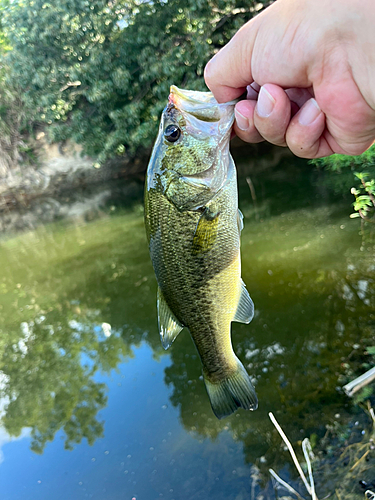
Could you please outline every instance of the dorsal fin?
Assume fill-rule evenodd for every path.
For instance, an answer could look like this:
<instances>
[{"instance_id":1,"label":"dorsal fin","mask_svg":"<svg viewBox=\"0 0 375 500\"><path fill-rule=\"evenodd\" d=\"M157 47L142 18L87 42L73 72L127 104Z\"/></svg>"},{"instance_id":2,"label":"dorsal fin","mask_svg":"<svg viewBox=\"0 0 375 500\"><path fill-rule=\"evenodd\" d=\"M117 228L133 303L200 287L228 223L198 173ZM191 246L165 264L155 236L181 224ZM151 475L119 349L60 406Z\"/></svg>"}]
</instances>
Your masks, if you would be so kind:
<instances>
[{"instance_id":1,"label":"dorsal fin","mask_svg":"<svg viewBox=\"0 0 375 500\"><path fill-rule=\"evenodd\" d=\"M252 300L246 288L245 284L241 279L241 293L239 301L235 315L232 321L234 321L247 324L250 323L254 316L254 305Z\"/></svg>"},{"instance_id":2,"label":"dorsal fin","mask_svg":"<svg viewBox=\"0 0 375 500\"><path fill-rule=\"evenodd\" d=\"M180 323L172 312L167 304L159 287L158 286L157 299L158 321L159 331L161 339L162 344L164 349L168 349L184 326Z\"/></svg>"}]
</instances>

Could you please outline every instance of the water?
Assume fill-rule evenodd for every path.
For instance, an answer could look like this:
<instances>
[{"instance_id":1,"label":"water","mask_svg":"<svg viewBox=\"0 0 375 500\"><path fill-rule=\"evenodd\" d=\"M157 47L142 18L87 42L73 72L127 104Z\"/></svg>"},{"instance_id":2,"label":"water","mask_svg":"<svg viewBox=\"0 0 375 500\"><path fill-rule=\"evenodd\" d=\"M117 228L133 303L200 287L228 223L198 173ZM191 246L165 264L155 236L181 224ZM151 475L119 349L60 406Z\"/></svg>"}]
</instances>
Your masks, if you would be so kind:
<instances>
[{"instance_id":1,"label":"water","mask_svg":"<svg viewBox=\"0 0 375 500\"><path fill-rule=\"evenodd\" d=\"M256 317L250 325L232 324L234 349L254 379L259 399L259 408L255 413L241 411L219 422L212 413L201 375L201 364L189 335L184 330L167 352L161 348L156 325L156 285L148 254L140 202L128 209L102 210L102 218L89 222L73 220L38 226L36 230L3 239L0 245L0 418L0 491L2 500L124 499L244 500L258 496L274 497L267 469L271 467L292 482L296 479L290 460L267 415L272 411L294 444L306 436L318 441L326 432L326 425L343 425L356 410L340 388L349 379L351 362L357 359L368 345L374 345L374 286L375 272L373 243L363 240L358 221L349 219L350 200L333 200L316 173L302 164L277 169L276 174L251 174L257 197L254 206L246 180L240 178L240 199L246 222L242 235L243 276L256 306Z\"/></svg>"}]
</instances>

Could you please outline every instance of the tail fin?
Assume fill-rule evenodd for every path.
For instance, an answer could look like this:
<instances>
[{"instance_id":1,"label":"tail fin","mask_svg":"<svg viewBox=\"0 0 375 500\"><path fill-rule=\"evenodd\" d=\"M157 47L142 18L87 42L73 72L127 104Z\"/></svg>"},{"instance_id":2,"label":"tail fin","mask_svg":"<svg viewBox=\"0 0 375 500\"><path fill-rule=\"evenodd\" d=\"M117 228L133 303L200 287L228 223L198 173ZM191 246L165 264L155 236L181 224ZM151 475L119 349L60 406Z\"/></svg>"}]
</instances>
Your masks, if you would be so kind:
<instances>
[{"instance_id":1,"label":"tail fin","mask_svg":"<svg viewBox=\"0 0 375 500\"><path fill-rule=\"evenodd\" d=\"M204 376L204 380L214 414L220 419L230 415L240 407L249 410L256 410L258 406L258 402L255 390L245 369L241 362L237 359L237 369L232 374L220 381L214 383L209 381L208 377Z\"/></svg>"}]
</instances>

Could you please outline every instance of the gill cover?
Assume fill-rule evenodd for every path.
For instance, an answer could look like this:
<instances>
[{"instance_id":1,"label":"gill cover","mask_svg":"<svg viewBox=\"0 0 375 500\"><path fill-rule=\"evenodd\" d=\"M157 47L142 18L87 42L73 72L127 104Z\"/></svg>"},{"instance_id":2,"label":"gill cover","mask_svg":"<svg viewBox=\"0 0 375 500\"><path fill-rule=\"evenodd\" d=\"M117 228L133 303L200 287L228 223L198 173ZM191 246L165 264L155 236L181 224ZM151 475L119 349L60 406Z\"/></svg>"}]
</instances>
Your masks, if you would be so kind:
<instances>
[{"instance_id":1,"label":"gill cover","mask_svg":"<svg viewBox=\"0 0 375 500\"><path fill-rule=\"evenodd\" d=\"M148 170L147 189L156 189L160 191L180 210L195 210L205 205L223 186L233 166L233 162L229 153L229 144L231 128L234 120L234 106L236 101L220 104L216 101L211 92L200 92L180 89L171 85L168 105L163 112L158 135L151 157Z\"/></svg>"}]
</instances>

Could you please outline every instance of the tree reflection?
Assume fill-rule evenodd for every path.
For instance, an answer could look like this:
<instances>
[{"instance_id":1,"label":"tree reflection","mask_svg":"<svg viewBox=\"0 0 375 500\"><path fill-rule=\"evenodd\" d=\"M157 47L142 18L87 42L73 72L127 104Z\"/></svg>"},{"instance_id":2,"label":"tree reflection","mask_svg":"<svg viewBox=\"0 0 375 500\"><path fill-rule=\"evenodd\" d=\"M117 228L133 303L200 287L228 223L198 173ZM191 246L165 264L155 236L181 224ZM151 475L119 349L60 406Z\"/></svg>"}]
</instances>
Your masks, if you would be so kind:
<instances>
[{"instance_id":1,"label":"tree reflection","mask_svg":"<svg viewBox=\"0 0 375 500\"><path fill-rule=\"evenodd\" d=\"M3 381L1 395L2 400L6 401L2 423L6 431L13 436L18 436L24 427L31 428L32 450L39 453L43 452L46 442L53 440L55 433L62 428L66 435L65 446L68 450L85 437L90 445L99 437L103 436L103 423L97 419L98 411L104 407L107 401L105 384L94 381L94 375L98 370L109 371L117 366L120 361L132 355L130 348L116 332L106 339L104 332L95 334L95 329L102 329L92 318L92 311L88 310L82 315L72 314L71 308L63 307L57 319L54 312L36 316L34 320L22 323L19 339L15 341L17 333L2 335L3 352L1 360Z\"/></svg>"},{"instance_id":2,"label":"tree reflection","mask_svg":"<svg viewBox=\"0 0 375 500\"><path fill-rule=\"evenodd\" d=\"M182 333L171 349L173 364L166 369L165 381L173 387L172 404L180 409L181 421L188 431L201 437L215 438L224 430L230 432L234 439L243 442L247 463L259 463L260 455L265 455L268 464L282 467L289 462L288 452L283 452L279 436L268 420L268 412L272 411L277 417L292 442L298 442L303 438L313 436L322 438L338 413L348 421L353 408L340 387L357 371L357 376L366 366L366 347L374 343L375 308L374 271L371 253L359 260L348 258L345 271L339 270L336 266L291 274L286 270L274 273L271 280L254 280L258 287L254 294L254 300L259 314L249 327L237 324L233 324L233 339L235 348L250 373L256 377L256 387L259 398L259 408L255 413L241 411L222 421L216 420L211 411L201 375L200 363L193 345L188 335ZM270 290L274 298L270 303Z\"/></svg>"},{"instance_id":3,"label":"tree reflection","mask_svg":"<svg viewBox=\"0 0 375 500\"><path fill-rule=\"evenodd\" d=\"M97 415L107 402L106 388L95 376L100 372L109 372L134 355L131 348L147 341L157 359L164 354L157 331L155 299L156 287L148 254L141 214L136 212L130 215L70 228L55 226L23 237L2 245L0 255L3 273L0 283L0 373L1 423L10 435L17 437L25 427L31 428L32 449L40 453L58 430L64 430L66 447L70 448L85 439L91 444L104 433L104 424ZM337 254L344 251L334 239L315 255L312 242L303 258L293 248L305 248L298 225L287 250L276 245L278 253L265 258L270 247L269 233L277 241L276 229L266 227L256 236L260 246L255 252L263 257L253 266L251 233L245 237L243 247L244 278L252 292L258 315L250 325L233 324L233 342L237 353L255 379L260 405L256 412L239 411L231 417L220 421L213 415L201 375L201 365L190 336L184 330L168 352L173 363L165 369L165 381L172 388L171 401L179 410L183 427L197 439L208 438L215 440L221 432L229 432L233 439L243 443L246 461L267 468L259 462L260 455L275 468L288 462L289 456L282 450L279 437L270 424L267 414L272 411L293 443L310 435L323 436L335 413L341 412L348 401L339 389L351 375L350 370L365 362L364 350L374 338L375 310L374 277L375 269L371 252L358 257L357 247L351 256L345 242L347 255L337 264Z\"/></svg>"},{"instance_id":4,"label":"tree reflection","mask_svg":"<svg viewBox=\"0 0 375 500\"><path fill-rule=\"evenodd\" d=\"M65 448L70 449L85 438L90 445L104 433L104 423L97 414L107 404L106 385L97 381L96 373L108 373L133 356L132 347L139 346L148 336L147 324L142 321L143 296L151 295L137 284L145 275L139 276L139 262L148 262L147 245L143 245L144 255L135 252L128 240L136 222L140 226L133 239L134 246L141 247L140 240L145 239L141 217L137 214L130 214L126 221L129 225L122 228L123 218L113 219L105 225L102 221L84 226L66 228L58 225L19 237L0 245L0 263L3 269L3 276L0 285L0 409L1 424L10 436L19 436L23 428L30 428L33 451L42 453L47 442L53 440L57 431L63 430L65 434ZM155 348L155 355L159 356L162 350L156 335L149 343Z\"/></svg>"}]
</instances>

